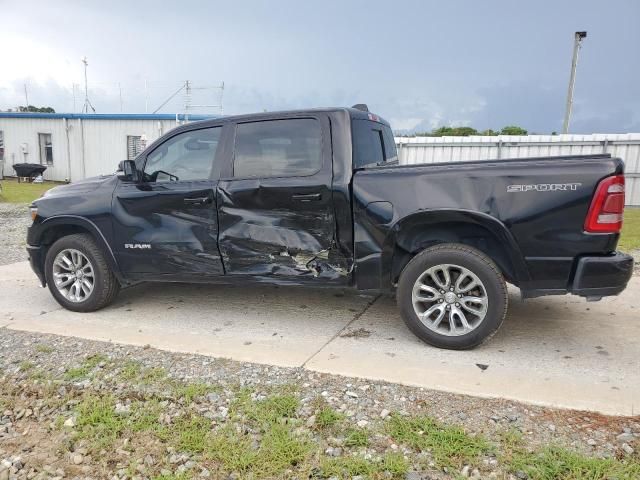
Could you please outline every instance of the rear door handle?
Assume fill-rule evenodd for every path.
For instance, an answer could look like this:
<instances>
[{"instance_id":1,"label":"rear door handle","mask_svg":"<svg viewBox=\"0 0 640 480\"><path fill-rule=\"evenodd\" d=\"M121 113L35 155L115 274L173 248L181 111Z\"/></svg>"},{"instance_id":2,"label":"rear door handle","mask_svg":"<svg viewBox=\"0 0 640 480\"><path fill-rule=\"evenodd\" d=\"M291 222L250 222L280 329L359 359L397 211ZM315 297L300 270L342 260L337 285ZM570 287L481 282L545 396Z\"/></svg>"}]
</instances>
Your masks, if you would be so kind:
<instances>
[{"instance_id":1,"label":"rear door handle","mask_svg":"<svg viewBox=\"0 0 640 480\"><path fill-rule=\"evenodd\" d=\"M292 200L294 200L302 202L306 202L317 201L321 200L322 196L320 193L314 193L312 194L295 194L291 196Z\"/></svg>"},{"instance_id":2,"label":"rear door handle","mask_svg":"<svg viewBox=\"0 0 640 480\"><path fill-rule=\"evenodd\" d=\"M203 205L209 203L213 200L209 197L199 197L197 198L184 198L184 203L194 205Z\"/></svg>"}]
</instances>

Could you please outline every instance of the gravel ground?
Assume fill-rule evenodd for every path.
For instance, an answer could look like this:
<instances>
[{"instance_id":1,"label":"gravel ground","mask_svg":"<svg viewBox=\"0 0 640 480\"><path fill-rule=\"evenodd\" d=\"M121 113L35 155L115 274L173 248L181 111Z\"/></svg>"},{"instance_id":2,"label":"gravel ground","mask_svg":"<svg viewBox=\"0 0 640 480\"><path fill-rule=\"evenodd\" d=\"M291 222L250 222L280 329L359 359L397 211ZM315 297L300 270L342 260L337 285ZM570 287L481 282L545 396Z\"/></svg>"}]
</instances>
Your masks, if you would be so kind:
<instances>
[{"instance_id":1,"label":"gravel ground","mask_svg":"<svg viewBox=\"0 0 640 480\"><path fill-rule=\"evenodd\" d=\"M16 204L0 202L0 244L2 247L0 254L0 265L4 265L27 260L28 258L26 251L26 230L31 223L27 204Z\"/></svg>"},{"instance_id":2,"label":"gravel ground","mask_svg":"<svg viewBox=\"0 0 640 480\"><path fill-rule=\"evenodd\" d=\"M446 426L459 425L469 434L482 436L501 445L506 431L519 433L527 450L538 450L549 445L555 445L589 456L640 462L640 417L608 417L592 413L535 407L511 401L477 398L398 385L309 372L302 369L269 366L49 335L19 332L0 329L0 480L43 478L191 478L223 475L199 456L177 451L169 445L164 451L146 446L128 445L130 438L119 438L115 450L93 452L71 432L54 426L60 418L73 423L73 412L83 394L124 395L128 398L119 408L126 409L134 391L147 388L143 385L108 383L100 375L64 382L65 372L78 367L91 354L103 354L110 364L121 365L132 361L139 362L145 369L166 371L169 377L182 382L203 382L215 387L215 392L197 401L180 399L169 401L166 416L179 416L187 410L195 410L221 425L241 386L254 391L252 398L262 398L273 389L294 389L300 405L296 414L306 426L313 425L315 399L322 399L355 427L374 430L396 413L403 416L427 415ZM409 470L404 476L409 479L462 477L522 479L531 478L582 478L530 476L521 471L510 471L502 459L491 455L482 456L475 465L457 465L453 471L433 462L428 451L417 452L376 433L374 444L359 450L362 455L377 458L388 453L400 453L408 462ZM26 230L30 222L26 205L0 203L0 265L26 260L25 244ZM313 437L326 457L341 458L352 451L345 443L344 432L334 432L334 437ZM26 372L45 372L57 379L49 399L41 397L43 380ZM132 457L140 456L137 467L131 467ZM0 326L12 320L4 315L0 319ZM226 472L225 478L238 478L238 474ZM145 449L152 451L154 458L144 455ZM640 252L634 252L636 259L640 261ZM185 476L170 476L177 471ZM288 471L285 476L297 476Z\"/></svg>"},{"instance_id":3,"label":"gravel ground","mask_svg":"<svg viewBox=\"0 0 640 480\"><path fill-rule=\"evenodd\" d=\"M520 471L510 471L505 462L505 435L515 431L527 450L539 450L549 445L555 445L589 456L639 462L640 417L608 417L592 413L544 408L503 400L475 398L386 383L309 372L299 368L284 368L65 337L12 331L2 327L0 331L0 388L3 414L0 423L0 479L17 478L175 478L172 472L183 472L187 477L238 478L238 474L214 470L216 463L207 463L201 455L181 451L169 446L136 445L136 438L119 438L110 450L97 451L73 434L75 422L74 410L86 395L117 396L115 411L127 412L132 402L142 398L150 383L113 381L133 362L139 363L145 371L163 372L176 381L211 385L199 393L200 400L166 397L166 412L159 417L161 422L195 411L212 421L213 428L223 428L233 404L244 387L251 390L253 399L263 399L272 391L293 391L299 402L296 418L311 431L316 417L315 402L320 399L345 418L347 423L370 432L379 432L394 415L409 417L426 415L445 425L459 425L470 435L480 435L500 445L501 454L484 454L468 464L456 463L444 468L430 456L430 449L418 452L378 433L372 433L372 441L367 448L351 449L345 443L345 431L336 431L328 436L315 435L312 439L324 456L333 460L359 455L370 458L399 453L407 460L408 471L401 476L412 480L432 478L501 478L510 479L583 478L579 476L538 476ZM98 353L103 360L92 366L94 373L83 370L83 361ZM304 478L288 470L277 477ZM137 467L131 473L131 463L135 458ZM640 462L633 472L640 474ZM50 398L43 397L43 388ZM61 428L62 421L70 428Z\"/></svg>"}]
</instances>

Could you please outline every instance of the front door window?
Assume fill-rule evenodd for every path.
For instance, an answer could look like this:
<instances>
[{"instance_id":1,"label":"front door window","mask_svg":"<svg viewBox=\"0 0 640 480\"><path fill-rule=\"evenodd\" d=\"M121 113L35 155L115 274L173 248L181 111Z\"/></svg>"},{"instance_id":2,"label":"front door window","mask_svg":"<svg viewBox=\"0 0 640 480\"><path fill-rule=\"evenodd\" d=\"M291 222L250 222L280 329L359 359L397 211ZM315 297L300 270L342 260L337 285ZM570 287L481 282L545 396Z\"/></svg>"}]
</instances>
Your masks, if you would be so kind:
<instances>
[{"instance_id":1,"label":"front door window","mask_svg":"<svg viewBox=\"0 0 640 480\"><path fill-rule=\"evenodd\" d=\"M174 136L154 149L147 157L144 169L144 181L149 182L166 182L204 180L209 179L222 128L216 127L185 132Z\"/></svg>"}]
</instances>

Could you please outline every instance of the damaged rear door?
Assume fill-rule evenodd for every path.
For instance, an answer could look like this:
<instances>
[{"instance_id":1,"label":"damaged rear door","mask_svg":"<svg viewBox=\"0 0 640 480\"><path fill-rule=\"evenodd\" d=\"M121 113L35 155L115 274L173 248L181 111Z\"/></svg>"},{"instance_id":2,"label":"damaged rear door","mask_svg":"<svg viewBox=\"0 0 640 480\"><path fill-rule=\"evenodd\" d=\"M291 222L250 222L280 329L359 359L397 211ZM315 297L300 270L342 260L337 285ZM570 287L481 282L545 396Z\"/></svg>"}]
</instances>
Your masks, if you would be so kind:
<instances>
[{"instance_id":1,"label":"damaged rear door","mask_svg":"<svg viewBox=\"0 0 640 480\"><path fill-rule=\"evenodd\" d=\"M227 274L272 277L277 277L286 282L300 283L321 280L341 284L348 282L345 260L340 258L335 247L335 223L331 189L332 181L332 163L329 119L325 115L283 117L266 120L236 123L234 149L226 176L218 185L219 232L219 247Z\"/></svg>"}]
</instances>

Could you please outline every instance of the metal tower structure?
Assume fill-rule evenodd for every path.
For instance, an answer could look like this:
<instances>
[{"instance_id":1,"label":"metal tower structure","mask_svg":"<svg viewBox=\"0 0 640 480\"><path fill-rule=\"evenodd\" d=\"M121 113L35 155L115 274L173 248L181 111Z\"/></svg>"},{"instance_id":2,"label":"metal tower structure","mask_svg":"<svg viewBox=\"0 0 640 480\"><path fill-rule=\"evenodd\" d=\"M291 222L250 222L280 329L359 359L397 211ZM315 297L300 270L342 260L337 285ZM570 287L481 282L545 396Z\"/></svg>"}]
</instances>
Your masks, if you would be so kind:
<instances>
[{"instance_id":1,"label":"metal tower structure","mask_svg":"<svg viewBox=\"0 0 640 480\"><path fill-rule=\"evenodd\" d=\"M84 113L89 113L89 108L95 114L95 109L91 103L88 96L88 89L87 72L88 62L86 56L81 59L84 66L84 77L85 85L84 83L85 95L85 99L82 111Z\"/></svg>"}]
</instances>

